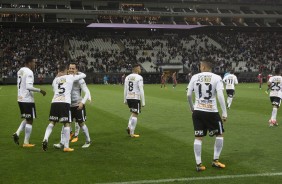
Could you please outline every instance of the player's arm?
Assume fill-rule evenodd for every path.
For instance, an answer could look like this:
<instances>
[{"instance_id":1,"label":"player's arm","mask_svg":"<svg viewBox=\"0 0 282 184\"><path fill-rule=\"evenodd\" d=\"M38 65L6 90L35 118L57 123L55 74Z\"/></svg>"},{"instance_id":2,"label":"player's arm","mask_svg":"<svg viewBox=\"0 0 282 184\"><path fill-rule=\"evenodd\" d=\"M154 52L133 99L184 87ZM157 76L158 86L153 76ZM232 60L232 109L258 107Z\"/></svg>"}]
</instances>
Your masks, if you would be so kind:
<instances>
[{"instance_id":1,"label":"player's arm","mask_svg":"<svg viewBox=\"0 0 282 184\"><path fill-rule=\"evenodd\" d=\"M140 88L141 98L142 105L144 108L145 104L145 98L143 86L144 86L143 83L143 78L140 78L142 79L138 82L139 90Z\"/></svg>"},{"instance_id":2,"label":"player's arm","mask_svg":"<svg viewBox=\"0 0 282 184\"><path fill-rule=\"evenodd\" d=\"M219 82L218 82L216 90L217 90L217 97L220 104L220 105L222 112L222 117L223 121L226 121L227 117L227 113L225 101L223 92L223 88L224 90L223 85L221 81Z\"/></svg>"},{"instance_id":3,"label":"player's arm","mask_svg":"<svg viewBox=\"0 0 282 184\"><path fill-rule=\"evenodd\" d=\"M234 84L237 85L238 83L238 78L235 76Z\"/></svg>"},{"instance_id":4,"label":"player's arm","mask_svg":"<svg viewBox=\"0 0 282 184\"><path fill-rule=\"evenodd\" d=\"M192 97L193 89L194 77L192 77L188 85L187 90L187 98L190 108L190 109L193 113L194 109L194 106Z\"/></svg>"},{"instance_id":5,"label":"player's arm","mask_svg":"<svg viewBox=\"0 0 282 184\"><path fill-rule=\"evenodd\" d=\"M223 79L223 81L226 85L227 81L227 79L226 75Z\"/></svg>"},{"instance_id":6,"label":"player's arm","mask_svg":"<svg viewBox=\"0 0 282 184\"><path fill-rule=\"evenodd\" d=\"M84 98L82 99L82 103L85 104L87 100L91 101L91 95L89 89L86 84L84 80L82 79L80 84L81 88L84 93Z\"/></svg>"},{"instance_id":7,"label":"player's arm","mask_svg":"<svg viewBox=\"0 0 282 184\"><path fill-rule=\"evenodd\" d=\"M91 102L91 99L90 92L84 80L82 78L79 82L80 86L82 90L85 94L83 99L82 100L78 105L77 111L78 110L84 109L83 108L83 107L87 100L90 99Z\"/></svg>"},{"instance_id":8,"label":"player's arm","mask_svg":"<svg viewBox=\"0 0 282 184\"><path fill-rule=\"evenodd\" d=\"M46 94L46 92L45 91L38 88L33 87L33 85L34 79L33 74L28 74L27 78L26 79L26 89L30 91L36 92L40 92L44 97Z\"/></svg>"},{"instance_id":9,"label":"player's arm","mask_svg":"<svg viewBox=\"0 0 282 184\"><path fill-rule=\"evenodd\" d=\"M127 77L125 78L124 87L124 103L127 104L127 102L126 98L128 89L127 88L128 86L127 81Z\"/></svg>"},{"instance_id":10,"label":"player's arm","mask_svg":"<svg viewBox=\"0 0 282 184\"><path fill-rule=\"evenodd\" d=\"M74 81L79 81L81 79L85 78L86 76L87 75L81 72L77 72L79 73L77 75L73 75L74 79L73 77Z\"/></svg>"}]
</instances>

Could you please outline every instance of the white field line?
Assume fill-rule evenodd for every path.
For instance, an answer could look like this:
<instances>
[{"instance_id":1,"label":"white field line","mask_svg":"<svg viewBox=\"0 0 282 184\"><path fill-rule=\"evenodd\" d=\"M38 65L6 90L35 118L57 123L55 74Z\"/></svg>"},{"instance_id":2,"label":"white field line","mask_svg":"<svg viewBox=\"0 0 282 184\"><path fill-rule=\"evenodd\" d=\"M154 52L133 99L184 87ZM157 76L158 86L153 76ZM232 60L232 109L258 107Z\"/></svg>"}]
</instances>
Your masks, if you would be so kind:
<instances>
[{"instance_id":1,"label":"white field line","mask_svg":"<svg viewBox=\"0 0 282 184\"><path fill-rule=\"evenodd\" d=\"M161 183L177 182L186 181L190 181L209 180L213 180L224 179L243 178L255 177L270 176L282 176L282 172L278 172L280 173L270 173L252 174L233 175L217 176L198 177L183 178L167 179L149 180L132 181L126 182L118 182L102 183L98 183L101 184L142 184Z\"/></svg>"}]
</instances>

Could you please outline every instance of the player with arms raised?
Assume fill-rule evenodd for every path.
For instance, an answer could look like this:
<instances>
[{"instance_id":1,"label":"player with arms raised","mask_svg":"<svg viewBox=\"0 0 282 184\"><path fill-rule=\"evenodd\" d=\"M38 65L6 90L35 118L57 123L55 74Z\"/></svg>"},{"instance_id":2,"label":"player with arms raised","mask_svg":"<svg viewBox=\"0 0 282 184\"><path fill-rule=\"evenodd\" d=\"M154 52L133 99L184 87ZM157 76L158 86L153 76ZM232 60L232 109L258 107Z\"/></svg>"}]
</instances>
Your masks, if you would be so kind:
<instances>
[{"instance_id":1,"label":"player with arms raised","mask_svg":"<svg viewBox=\"0 0 282 184\"><path fill-rule=\"evenodd\" d=\"M18 129L13 135L14 142L19 145L19 136L21 132L25 129L25 135L23 147L32 147L36 146L34 144L30 144L29 141L32 130L33 119L36 118L36 112L33 92L40 92L44 97L47 93L43 90L36 88L33 87L34 79L33 71L31 70L34 70L35 66L36 59L32 56L26 56L25 61L25 67L22 67L17 73L17 78L18 100L18 104L20 109L21 117L25 119L21 122L21 123Z\"/></svg>"},{"instance_id":2,"label":"player with arms raised","mask_svg":"<svg viewBox=\"0 0 282 184\"><path fill-rule=\"evenodd\" d=\"M51 133L54 126L57 122L60 122L64 124L64 151L67 152L74 151L74 149L70 148L69 147L70 130L71 114L70 110L71 98L71 92L73 85L74 82L84 78L87 76L83 73L79 73L79 75L68 75L67 73L68 69L66 65L61 65L58 70L58 74L56 77L53 81L52 85L54 93L53 99L52 100L49 118L50 123L49 124L46 129L44 138L42 143L42 147L43 151L47 151L48 145L48 139Z\"/></svg>"},{"instance_id":3,"label":"player with arms raised","mask_svg":"<svg viewBox=\"0 0 282 184\"><path fill-rule=\"evenodd\" d=\"M130 109L131 115L129 119L127 130L128 134L133 138L139 137L139 135L134 133L137 123L137 118L139 113L141 113L141 102L143 108L145 105L145 99L143 87L143 77L140 75L141 71L140 65L137 64L133 66L133 73L127 76L125 80L124 87L124 103L127 104Z\"/></svg>"},{"instance_id":4,"label":"player with arms raised","mask_svg":"<svg viewBox=\"0 0 282 184\"><path fill-rule=\"evenodd\" d=\"M221 168L225 168L225 165L219 162L219 157L223 147L223 132L224 132L222 120L223 119L225 121L227 117L227 113L224 98L223 91L224 89L221 77L211 72L212 68L211 60L208 59L201 61L200 66L201 73L195 74L188 85L187 95L190 108L193 114L192 115L195 136L194 145L194 151L196 162L196 171L202 171L207 168L202 164L201 155L202 145L202 141L203 137L207 135L207 131L209 131L209 136L216 136L215 140L213 161L212 164L213 167ZM217 107L216 94L222 110L222 118L221 118L218 111ZM195 104L193 104L192 94L194 90L195 96Z\"/></svg>"},{"instance_id":5,"label":"player with arms raised","mask_svg":"<svg viewBox=\"0 0 282 184\"><path fill-rule=\"evenodd\" d=\"M230 74L225 76L223 79L223 81L226 85L226 92L228 97L227 98L227 108L230 109L232 103L233 97L235 93L235 85L239 84L238 83L238 80L236 76L235 76L233 71L230 71Z\"/></svg>"},{"instance_id":6,"label":"player with arms raised","mask_svg":"<svg viewBox=\"0 0 282 184\"><path fill-rule=\"evenodd\" d=\"M276 120L277 112L279 107L280 107L282 95L282 78L280 74L280 68L276 68L275 71L275 76L273 76L269 78L268 84L270 91L270 95L269 93L271 104L272 102L273 110L272 108L272 113L271 117L269 121L269 125L271 128L274 124L275 125L277 126L278 124Z\"/></svg>"}]
</instances>

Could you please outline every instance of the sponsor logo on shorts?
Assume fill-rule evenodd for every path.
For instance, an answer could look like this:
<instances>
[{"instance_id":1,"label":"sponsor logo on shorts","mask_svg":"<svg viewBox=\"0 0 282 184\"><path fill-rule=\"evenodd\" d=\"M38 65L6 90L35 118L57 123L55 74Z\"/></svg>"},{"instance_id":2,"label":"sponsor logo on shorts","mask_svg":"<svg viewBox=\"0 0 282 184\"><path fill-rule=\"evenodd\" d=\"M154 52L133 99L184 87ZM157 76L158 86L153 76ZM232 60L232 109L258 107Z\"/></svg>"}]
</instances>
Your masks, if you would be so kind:
<instances>
[{"instance_id":1,"label":"sponsor logo on shorts","mask_svg":"<svg viewBox=\"0 0 282 184\"><path fill-rule=\"evenodd\" d=\"M131 112L138 112L138 109L135 109L131 108Z\"/></svg>"},{"instance_id":2,"label":"sponsor logo on shorts","mask_svg":"<svg viewBox=\"0 0 282 184\"><path fill-rule=\"evenodd\" d=\"M210 131L209 132L209 136L213 136L217 134L218 132L218 130L212 130Z\"/></svg>"},{"instance_id":3,"label":"sponsor logo on shorts","mask_svg":"<svg viewBox=\"0 0 282 184\"><path fill-rule=\"evenodd\" d=\"M203 136L204 135L203 130L197 130L199 131L195 131L195 136Z\"/></svg>"},{"instance_id":4,"label":"sponsor logo on shorts","mask_svg":"<svg viewBox=\"0 0 282 184\"><path fill-rule=\"evenodd\" d=\"M62 122L67 121L70 119L67 117L64 117L60 118L61 123Z\"/></svg>"},{"instance_id":5,"label":"sponsor logo on shorts","mask_svg":"<svg viewBox=\"0 0 282 184\"><path fill-rule=\"evenodd\" d=\"M49 119L54 121L58 121L58 117L52 116L50 116Z\"/></svg>"},{"instance_id":6,"label":"sponsor logo on shorts","mask_svg":"<svg viewBox=\"0 0 282 184\"><path fill-rule=\"evenodd\" d=\"M23 114L22 117L27 118L31 118L32 117L31 114Z\"/></svg>"}]
</instances>

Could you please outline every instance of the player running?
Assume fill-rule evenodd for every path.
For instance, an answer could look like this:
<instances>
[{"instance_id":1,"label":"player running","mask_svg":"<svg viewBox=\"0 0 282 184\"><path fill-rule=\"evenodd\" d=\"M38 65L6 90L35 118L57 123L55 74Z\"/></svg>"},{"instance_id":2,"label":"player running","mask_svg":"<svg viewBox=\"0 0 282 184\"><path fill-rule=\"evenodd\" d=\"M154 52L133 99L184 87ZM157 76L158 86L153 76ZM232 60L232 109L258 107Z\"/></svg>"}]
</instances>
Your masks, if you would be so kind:
<instances>
[{"instance_id":1,"label":"player running","mask_svg":"<svg viewBox=\"0 0 282 184\"><path fill-rule=\"evenodd\" d=\"M235 92L235 85L239 84L238 83L238 80L236 76L235 76L233 71L230 71L230 74L225 76L223 79L224 84L225 82L226 88L226 92L228 97L227 98L227 108L230 109L232 102Z\"/></svg>"},{"instance_id":2,"label":"player running","mask_svg":"<svg viewBox=\"0 0 282 184\"><path fill-rule=\"evenodd\" d=\"M267 83L269 87L270 91L270 95L269 93L271 104L272 102L273 110L272 108L272 113L271 117L269 121L269 127L272 127L273 125L278 126L277 119L276 121L277 111L279 107L280 107L282 95L282 78L280 74L280 68L276 68L275 71L275 76L270 77L268 83Z\"/></svg>"},{"instance_id":3,"label":"player running","mask_svg":"<svg viewBox=\"0 0 282 184\"><path fill-rule=\"evenodd\" d=\"M221 168L225 168L225 165L219 162L219 157L223 147L223 132L224 132L222 119L226 122L227 117L227 113L224 98L223 91L224 89L221 77L211 72L212 70L212 62L209 60L204 60L200 62L200 67L201 73L194 75L188 85L188 89L187 94L188 100L192 114L194 129L195 138L194 143L194 151L196 162L196 171L203 171L207 168L202 164L201 154L202 146L202 141L203 137L207 135L207 131L209 131L209 136L216 136L215 140L214 149L214 154L212 164L213 167ZM222 110L222 118L221 120L217 107L216 94ZM195 94L195 104L193 104L192 95L193 91Z\"/></svg>"},{"instance_id":4,"label":"player running","mask_svg":"<svg viewBox=\"0 0 282 184\"><path fill-rule=\"evenodd\" d=\"M141 71L140 65L138 65L138 64L133 66L133 70L132 74L128 75L125 80L124 87L124 103L127 104L130 109L131 115L129 119L127 130L128 134L133 138L135 138L139 137L139 135L134 133L137 123L137 118L139 113L141 113L141 102L143 108L145 105L145 99L143 87L143 77L140 75Z\"/></svg>"}]
</instances>

